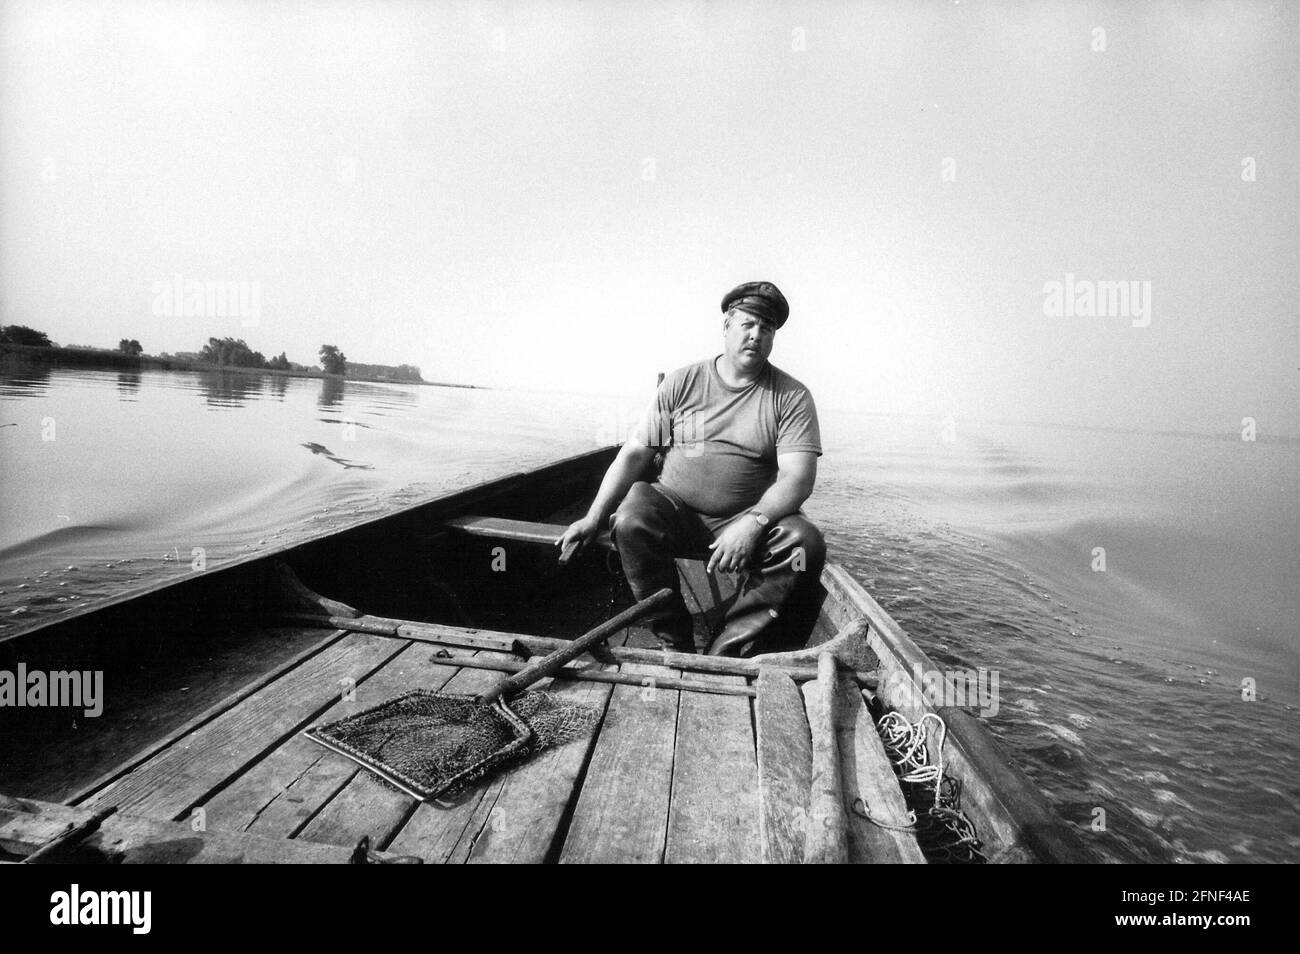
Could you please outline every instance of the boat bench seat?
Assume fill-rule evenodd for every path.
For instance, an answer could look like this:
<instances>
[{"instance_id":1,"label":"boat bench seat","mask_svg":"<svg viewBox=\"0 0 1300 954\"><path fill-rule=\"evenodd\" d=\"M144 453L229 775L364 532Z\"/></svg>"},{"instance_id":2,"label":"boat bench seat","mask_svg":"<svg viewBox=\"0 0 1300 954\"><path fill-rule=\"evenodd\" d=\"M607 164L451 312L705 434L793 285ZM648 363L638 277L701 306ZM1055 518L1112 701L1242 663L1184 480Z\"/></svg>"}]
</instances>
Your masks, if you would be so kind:
<instances>
[{"instance_id":1,"label":"boat bench seat","mask_svg":"<svg viewBox=\"0 0 1300 954\"><path fill-rule=\"evenodd\" d=\"M472 535L497 539L553 545L561 538L567 527L563 525L546 524L499 517L477 516L464 516L444 521L443 526ZM596 545L607 550L613 550L613 544L608 531L602 531L596 538Z\"/></svg>"},{"instance_id":2,"label":"boat bench seat","mask_svg":"<svg viewBox=\"0 0 1300 954\"><path fill-rule=\"evenodd\" d=\"M737 581L732 575L716 571L711 573L706 570L707 553L702 555L704 559L686 557L676 560L681 580L683 597L690 612L703 618L703 629L696 637L702 651L720 631L725 610L737 591ZM472 535L503 540L553 545L564 533L566 526L531 522L499 517L464 516L443 521L442 526ZM606 550L615 550L608 530L597 536L596 545Z\"/></svg>"}]
</instances>

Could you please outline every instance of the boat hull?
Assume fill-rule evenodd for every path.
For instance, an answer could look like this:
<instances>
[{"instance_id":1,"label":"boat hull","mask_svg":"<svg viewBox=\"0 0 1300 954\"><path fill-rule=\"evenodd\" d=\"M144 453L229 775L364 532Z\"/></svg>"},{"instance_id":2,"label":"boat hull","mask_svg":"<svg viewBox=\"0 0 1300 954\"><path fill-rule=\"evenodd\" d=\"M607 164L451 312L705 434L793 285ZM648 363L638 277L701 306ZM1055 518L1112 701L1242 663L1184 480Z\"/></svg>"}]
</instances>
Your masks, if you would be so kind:
<instances>
[{"instance_id":1,"label":"boat hull","mask_svg":"<svg viewBox=\"0 0 1300 954\"><path fill-rule=\"evenodd\" d=\"M110 805L151 825L188 822L198 810L226 839L205 857L229 859L231 831L346 846L364 834L377 846L435 861L761 861L753 723L754 675L691 671L624 661L617 670L641 680L576 680L558 690L601 708L605 719L597 736L531 763L474 803L459 827L359 772L324 759L299 733L360 703L336 692L340 679L371 705L379 694L434 682L462 691L480 691L500 676L481 667L510 654L461 642L439 647L410 628L365 632L288 622L272 563L290 566L313 590L382 618L420 620L444 631L571 638L631 601L609 552L591 553L571 567L559 568L545 535L584 510L618 448L609 447L480 485L186 578L120 596L11 639L0 651L32 660L94 657L108 666L115 648L137 647L142 629L163 629L193 649L228 632L289 646L256 677L206 707L170 707L162 725L103 730L132 755L77 779L61 779L56 800L84 814ZM877 667L879 702L913 720L934 711L948 724L943 766L962 786L964 808L979 832L988 861L1087 861L1081 847L1030 780L1010 765L976 718L926 701L922 676L936 667L845 569L832 561L785 623L788 638L815 645L864 620ZM732 586L694 561L681 561L683 584L703 639L716 627ZM98 744L50 729L36 718L33 737L47 759L66 762ZM487 514L512 533L502 540L468 534L475 514ZM114 715L120 724L136 725L153 706L144 691ZM622 646L653 648L648 632L629 627ZM726 693L690 690L691 679L727 685ZM0 782L13 795L46 794L29 778L26 792ZM525 521L543 528L531 537L516 530ZM24 730L11 723L4 745ZM473 654L480 669L455 663ZM273 857L261 846L249 858Z\"/></svg>"}]
</instances>

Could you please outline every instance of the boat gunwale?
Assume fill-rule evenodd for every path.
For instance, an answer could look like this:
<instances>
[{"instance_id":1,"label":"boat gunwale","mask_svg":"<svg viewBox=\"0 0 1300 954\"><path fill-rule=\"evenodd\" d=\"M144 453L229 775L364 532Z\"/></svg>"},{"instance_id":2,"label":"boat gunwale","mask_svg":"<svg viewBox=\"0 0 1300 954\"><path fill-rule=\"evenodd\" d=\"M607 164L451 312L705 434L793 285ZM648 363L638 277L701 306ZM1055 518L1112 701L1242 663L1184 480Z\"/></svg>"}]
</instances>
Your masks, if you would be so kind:
<instances>
[{"instance_id":1,"label":"boat gunwale","mask_svg":"<svg viewBox=\"0 0 1300 954\"><path fill-rule=\"evenodd\" d=\"M1057 814L1040 788L1017 766L1007 758L988 729L962 708L932 706L914 675L942 671L844 566L828 561L820 578L829 602L837 603L845 612L859 615L868 622L868 641L881 662L877 694L888 709L898 711L914 722L927 712L943 717L947 731L946 741L955 751L944 752L945 771L960 779L965 793L988 800L978 806L986 824L979 827L987 842L995 832L1005 844L990 860L1059 863L1089 863L1094 860L1077 836ZM971 792L973 779L979 783L976 792ZM969 812L972 807L967 801L963 807Z\"/></svg>"},{"instance_id":2,"label":"boat gunwale","mask_svg":"<svg viewBox=\"0 0 1300 954\"><path fill-rule=\"evenodd\" d=\"M122 606L133 601L157 595L169 589L194 585L261 561L279 557L320 544L328 539L390 521L398 521L426 508L432 512L473 505L483 498L505 493L550 472L559 471L616 451L618 445L610 445L545 463L531 471L516 471L406 505L394 511L362 517L339 526L327 528L302 540L281 543L266 549L234 557L203 571L192 571L189 575L165 578L122 591L0 636L0 645L70 624L101 612Z\"/></svg>"}]
</instances>

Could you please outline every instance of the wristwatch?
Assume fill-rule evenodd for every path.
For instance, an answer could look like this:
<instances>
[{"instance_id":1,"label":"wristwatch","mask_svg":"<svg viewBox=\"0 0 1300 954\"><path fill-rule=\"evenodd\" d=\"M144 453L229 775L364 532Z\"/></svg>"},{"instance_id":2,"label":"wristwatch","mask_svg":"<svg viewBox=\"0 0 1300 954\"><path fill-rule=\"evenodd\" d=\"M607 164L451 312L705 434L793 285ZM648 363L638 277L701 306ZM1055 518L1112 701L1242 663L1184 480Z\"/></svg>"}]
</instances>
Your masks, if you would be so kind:
<instances>
[{"instance_id":1,"label":"wristwatch","mask_svg":"<svg viewBox=\"0 0 1300 954\"><path fill-rule=\"evenodd\" d=\"M769 518L759 510L753 509L747 512L752 516L761 528L767 528L770 522Z\"/></svg>"}]
</instances>

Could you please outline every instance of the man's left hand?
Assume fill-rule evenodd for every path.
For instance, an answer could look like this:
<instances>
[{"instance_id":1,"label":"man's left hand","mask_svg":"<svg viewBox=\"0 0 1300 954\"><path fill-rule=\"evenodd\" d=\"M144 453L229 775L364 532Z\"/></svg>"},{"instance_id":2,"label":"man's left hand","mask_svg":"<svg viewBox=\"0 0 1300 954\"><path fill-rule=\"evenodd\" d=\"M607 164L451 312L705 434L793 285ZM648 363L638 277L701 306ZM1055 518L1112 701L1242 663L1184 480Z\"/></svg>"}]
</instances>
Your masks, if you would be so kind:
<instances>
[{"instance_id":1,"label":"man's left hand","mask_svg":"<svg viewBox=\"0 0 1300 954\"><path fill-rule=\"evenodd\" d=\"M745 568L753 556L755 549L764 537L764 530L753 517L747 514L740 519L728 525L708 548L713 552L706 569L711 572L717 569L726 572L736 572Z\"/></svg>"}]
</instances>

